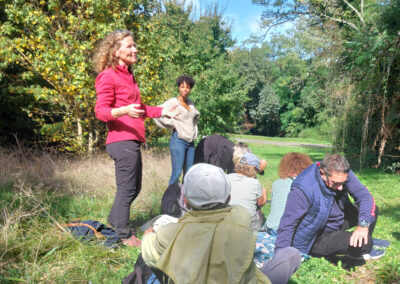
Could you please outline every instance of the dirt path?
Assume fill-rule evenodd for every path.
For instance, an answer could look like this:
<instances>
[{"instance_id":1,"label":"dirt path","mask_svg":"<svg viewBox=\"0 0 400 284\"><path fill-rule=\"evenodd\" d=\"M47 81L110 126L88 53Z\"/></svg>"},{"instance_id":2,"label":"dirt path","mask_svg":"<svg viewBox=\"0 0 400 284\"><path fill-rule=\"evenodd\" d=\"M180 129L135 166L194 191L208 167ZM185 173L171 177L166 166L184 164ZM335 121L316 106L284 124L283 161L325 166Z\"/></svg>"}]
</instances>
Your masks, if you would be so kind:
<instances>
[{"instance_id":1,"label":"dirt path","mask_svg":"<svg viewBox=\"0 0 400 284\"><path fill-rule=\"evenodd\" d=\"M250 143L267 144L279 146L291 146L304 147L323 148L328 148L332 147L330 145L320 144L301 143L295 142L290 142L270 141L266 141L254 139L248 139L236 138L235 140L239 142Z\"/></svg>"}]
</instances>

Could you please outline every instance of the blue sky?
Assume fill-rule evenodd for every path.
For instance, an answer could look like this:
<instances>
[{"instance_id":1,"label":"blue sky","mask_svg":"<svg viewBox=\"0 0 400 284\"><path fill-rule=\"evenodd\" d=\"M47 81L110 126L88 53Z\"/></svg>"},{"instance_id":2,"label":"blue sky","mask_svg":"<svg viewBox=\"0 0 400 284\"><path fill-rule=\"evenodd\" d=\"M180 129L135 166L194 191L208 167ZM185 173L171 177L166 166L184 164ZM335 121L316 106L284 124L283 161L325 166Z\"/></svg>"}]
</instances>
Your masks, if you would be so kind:
<instances>
[{"instance_id":1,"label":"blue sky","mask_svg":"<svg viewBox=\"0 0 400 284\"><path fill-rule=\"evenodd\" d=\"M232 29L232 37L237 40L238 45L248 38L250 34L259 32L259 28L258 24L263 8L262 6L252 4L252 0L195 0L191 2L196 6L194 7L199 7L202 11L207 8L210 3L218 3L219 12L221 10L224 19L231 23Z\"/></svg>"}]
</instances>

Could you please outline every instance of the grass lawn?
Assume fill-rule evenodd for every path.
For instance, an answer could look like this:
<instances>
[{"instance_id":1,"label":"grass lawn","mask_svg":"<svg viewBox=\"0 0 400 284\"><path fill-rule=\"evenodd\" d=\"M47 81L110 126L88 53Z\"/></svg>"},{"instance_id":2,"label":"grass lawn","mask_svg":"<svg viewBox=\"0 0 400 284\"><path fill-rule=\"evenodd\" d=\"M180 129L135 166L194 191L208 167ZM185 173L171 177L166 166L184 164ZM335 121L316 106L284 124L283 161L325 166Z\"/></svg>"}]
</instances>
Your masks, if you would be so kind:
<instances>
[{"instance_id":1,"label":"grass lawn","mask_svg":"<svg viewBox=\"0 0 400 284\"><path fill-rule=\"evenodd\" d=\"M93 243L83 244L73 238L65 230L64 224L76 218L97 220L106 223L106 218L112 203L115 191L114 168L112 160L104 153L95 156L72 159L52 156L42 153L24 153L14 150L0 148L0 283L63 283L67 282L98 283L120 283L123 277L131 272L140 249L123 247L116 250L111 250ZM289 283L399 283L400 279L399 241L400 235L400 198L398 192L400 185L400 176L383 173L377 169L368 169L356 173L359 178L371 191L380 209L380 218L374 233L375 237L389 240L393 243L382 259L368 261L365 265L348 272L339 265L335 266L323 259L314 258L304 263L291 279ZM132 207L132 220L136 225L159 213L160 199L167 186L170 172L169 152L146 150L143 154L144 163L143 184L142 191ZM265 175L259 178L269 194L272 182L278 178L277 169L281 157L287 152L294 151L306 153L315 161L323 158L328 148L291 147L268 145L257 143L248 143L253 152L260 157L265 158L268 163ZM324 142L298 140L299 144L306 142L320 144ZM266 215L270 212L267 205L263 210ZM280 139L274 141L289 141Z\"/></svg>"},{"instance_id":2,"label":"grass lawn","mask_svg":"<svg viewBox=\"0 0 400 284\"><path fill-rule=\"evenodd\" d=\"M327 145L331 144L331 142L326 140L321 140L309 138L296 138L276 137L271 137L252 135L248 135L230 134L229 137L233 139L240 139L240 138L244 139L248 139L266 141L287 142L309 143L312 144L327 144Z\"/></svg>"},{"instance_id":3,"label":"grass lawn","mask_svg":"<svg viewBox=\"0 0 400 284\"><path fill-rule=\"evenodd\" d=\"M380 214L378 222L374 232L374 237L390 240L392 244L384 257L378 260L369 260L366 264L351 271L347 271L340 266L335 266L324 259L314 258L303 263L300 268L291 279L291 283L400 283L400 261L398 257L400 250L400 197L399 193L400 185L400 179L399 175L393 175L385 173L378 169L365 169L355 173L363 184L366 185L373 195L380 210ZM271 188L272 182L278 179L278 167L281 157L288 152L301 152L309 155L314 162L320 160L331 150L327 148L292 147L269 145L258 143L247 143L253 153L262 158L267 160L267 166L264 176L259 176L259 180L263 184L267 191L268 199L270 199ZM306 141L298 140L274 139L258 137L259 140L294 142L304 143ZM268 203L263 209L264 215L267 216L270 210ZM317 144L324 144L324 141L313 140L306 142ZM241 136L238 138L249 139L254 139L253 136Z\"/></svg>"}]
</instances>

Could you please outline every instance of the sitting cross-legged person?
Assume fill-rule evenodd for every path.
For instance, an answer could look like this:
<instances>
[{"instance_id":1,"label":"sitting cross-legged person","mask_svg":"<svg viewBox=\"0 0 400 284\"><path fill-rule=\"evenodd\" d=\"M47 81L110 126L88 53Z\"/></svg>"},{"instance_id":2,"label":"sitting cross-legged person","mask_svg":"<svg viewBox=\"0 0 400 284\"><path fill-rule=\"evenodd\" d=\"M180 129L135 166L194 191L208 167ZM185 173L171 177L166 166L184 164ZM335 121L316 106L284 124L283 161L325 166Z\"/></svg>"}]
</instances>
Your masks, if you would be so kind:
<instances>
[{"instance_id":1,"label":"sitting cross-legged person","mask_svg":"<svg viewBox=\"0 0 400 284\"><path fill-rule=\"evenodd\" d=\"M208 164L200 163L191 167L184 179L184 203L193 210L187 212L175 223L171 223L156 229L151 228L146 230L142 242L142 255L146 264L156 270L158 275L161 270L163 279L157 279L154 283L181 283L286 283L294 271L299 267L301 260L299 253L295 248L287 248L279 252L263 266L259 270L253 261L253 257L256 239L256 234L252 232L250 215L243 206L228 206L231 189L230 182L221 168Z\"/></svg>"},{"instance_id":2,"label":"sitting cross-legged person","mask_svg":"<svg viewBox=\"0 0 400 284\"><path fill-rule=\"evenodd\" d=\"M271 198L271 209L264 226L269 234L276 236L280 221L283 214L285 208L288 195L289 194L291 185L297 176L306 168L312 164L311 158L307 155L302 153L291 152L284 155L281 160L278 168L278 172L280 179L274 181L272 185Z\"/></svg>"},{"instance_id":3,"label":"sitting cross-legged person","mask_svg":"<svg viewBox=\"0 0 400 284\"><path fill-rule=\"evenodd\" d=\"M253 153L245 153L236 163L234 168L235 172L228 175L227 176L231 184L231 194L230 205L240 205L244 207L249 211L251 218L251 223L253 230L261 230L263 225L264 218L260 208L266 204L267 196L265 188L261 185L256 176L261 170L260 166L261 162Z\"/></svg>"}]
</instances>

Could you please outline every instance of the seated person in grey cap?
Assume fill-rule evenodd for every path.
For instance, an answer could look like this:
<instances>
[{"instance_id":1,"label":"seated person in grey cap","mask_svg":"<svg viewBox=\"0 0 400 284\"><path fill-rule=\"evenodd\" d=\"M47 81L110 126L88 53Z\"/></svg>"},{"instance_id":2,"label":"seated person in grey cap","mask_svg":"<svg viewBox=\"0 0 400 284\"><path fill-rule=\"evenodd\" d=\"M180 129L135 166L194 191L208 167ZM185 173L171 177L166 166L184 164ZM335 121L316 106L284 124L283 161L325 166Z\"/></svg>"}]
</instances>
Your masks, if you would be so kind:
<instances>
[{"instance_id":1,"label":"seated person in grey cap","mask_svg":"<svg viewBox=\"0 0 400 284\"><path fill-rule=\"evenodd\" d=\"M142 255L146 264L151 267L163 272L168 279L167 281L159 279L163 283L278 283L286 283L293 272L297 269L301 262L299 253L296 249L289 247L284 251L277 254L259 270L254 263L253 259L256 237L250 226L250 216L245 208L240 206L227 206L231 190L229 181L221 168L208 164L200 163L191 167L184 179L184 202L193 209L187 212L175 223L168 224L159 228L155 231L151 228L146 231L142 241Z\"/></svg>"},{"instance_id":2,"label":"seated person in grey cap","mask_svg":"<svg viewBox=\"0 0 400 284\"><path fill-rule=\"evenodd\" d=\"M244 207L249 211L251 218L251 225L254 230L260 230L263 226L264 218L260 208L265 205L267 199L267 195L264 187L260 183L256 177L261 171L260 165L261 163L257 156L249 152L243 155L236 163L234 169L235 173L232 173L227 176L231 184L231 198L229 204L232 205L240 205Z\"/></svg>"}]
</instances>

